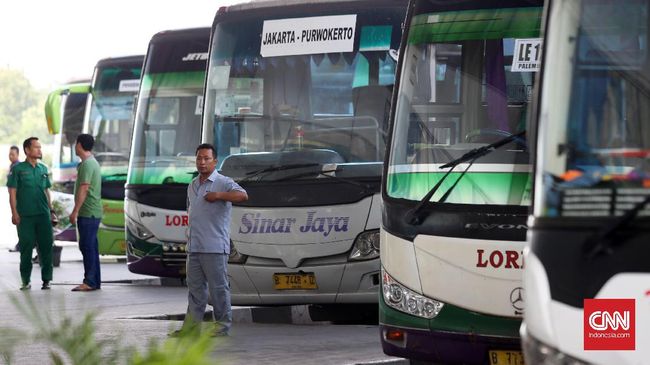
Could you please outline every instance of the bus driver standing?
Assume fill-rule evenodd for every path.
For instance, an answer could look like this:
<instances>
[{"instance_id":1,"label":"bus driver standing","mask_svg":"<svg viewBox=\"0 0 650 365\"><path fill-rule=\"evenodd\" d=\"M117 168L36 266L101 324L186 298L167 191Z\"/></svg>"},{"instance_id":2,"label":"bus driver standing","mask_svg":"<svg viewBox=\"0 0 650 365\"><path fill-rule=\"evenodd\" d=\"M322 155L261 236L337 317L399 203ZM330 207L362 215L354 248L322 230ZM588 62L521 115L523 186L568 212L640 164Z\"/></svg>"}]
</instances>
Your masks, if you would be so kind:
<instances>
[{"instance_id":1,"label":"bus driver standing","mask_svg":"<svg viewBox=\"0 0 650 365\"><path fill-rule=\"evenodd\" d=\"M187 248L187 284L189 292L187 314L181 329L170 334L174 337L183 331L198 327L203 319L209 296L213 307L214 327L210 333L214 336L228 336L232 321L230 291L227 268L230 251L230 229L232 204L249 200L246 191L230 178L219 174L216 170L217 161L215 148L210 144L200 144L196 151L196 165L199 175L188 185L187 202L190 232Z\"/></svg>"}]
</instances>

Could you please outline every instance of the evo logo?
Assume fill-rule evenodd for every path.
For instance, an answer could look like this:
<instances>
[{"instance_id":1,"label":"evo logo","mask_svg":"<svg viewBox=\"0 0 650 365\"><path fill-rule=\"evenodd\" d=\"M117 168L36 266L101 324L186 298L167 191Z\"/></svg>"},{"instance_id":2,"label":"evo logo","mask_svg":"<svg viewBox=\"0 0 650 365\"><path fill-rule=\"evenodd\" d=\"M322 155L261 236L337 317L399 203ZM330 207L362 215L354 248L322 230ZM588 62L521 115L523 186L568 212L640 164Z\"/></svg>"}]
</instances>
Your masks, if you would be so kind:
<instances>
[{"instance_id":1,"label":"evo logo","mask_svg":"<svg viewBox=\"0 0 650 365\"><path fill-rule=\"evenodd\" d=\"M635 299L584 299L584 350L635 350Z\"/></svg>"}]
</instances>

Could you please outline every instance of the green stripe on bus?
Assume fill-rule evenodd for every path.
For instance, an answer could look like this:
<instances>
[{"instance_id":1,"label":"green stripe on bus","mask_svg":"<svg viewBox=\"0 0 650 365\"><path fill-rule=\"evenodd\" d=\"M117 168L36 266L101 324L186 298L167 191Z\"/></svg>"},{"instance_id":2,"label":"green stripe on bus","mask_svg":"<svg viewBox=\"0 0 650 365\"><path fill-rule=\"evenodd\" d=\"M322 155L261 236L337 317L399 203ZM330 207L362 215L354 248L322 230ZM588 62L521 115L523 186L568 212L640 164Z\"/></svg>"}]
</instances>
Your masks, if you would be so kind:
<instances>
[{"instance_id":1,"label":"green stripe on bus","mask_svg":"<svg viewBox=\"0 0 650 365\"><path fill-rule=\"evenodd\" d=\"M472 172L466 174L459 182L447 200L448 203L469 204L529 205L530 201L532 177L528 172L515 173L489 172ZM445 172L441 172L389 173L387 180L387 192L390 197L412 200L421 200L437 182L444 176ZM442 196L456 181L460 177L461 173L452 172L444 181L431 200L438 201Z\"/></svg>"},{"instance_id":2,"label":"green stripe on bus","mask_svg":"<svg viewBox=\"0 0 650 365\"><path fill-rule=\"evenodd\" d=\"M145 74L142 79L141 88L144 91L154 89L193 89L197 88L202 89L204 85L205 73L206 72L199 71L195 72L177 72L167 73Z\"/></svg>"},{"instance_id":3,"label":"green stripe on bus","mask_svg":"<svg viewBox=\"0 0 650 365\"><path fill-rule=\"evenodd\" d=\"M450 42L470 40L498 39L509 38L528 38L539 37L542 11L541 7L521 8L485 9L423 14L414 17L409 32L408 44L418 44L438 42Z\"/></svg>"}]
</instances>

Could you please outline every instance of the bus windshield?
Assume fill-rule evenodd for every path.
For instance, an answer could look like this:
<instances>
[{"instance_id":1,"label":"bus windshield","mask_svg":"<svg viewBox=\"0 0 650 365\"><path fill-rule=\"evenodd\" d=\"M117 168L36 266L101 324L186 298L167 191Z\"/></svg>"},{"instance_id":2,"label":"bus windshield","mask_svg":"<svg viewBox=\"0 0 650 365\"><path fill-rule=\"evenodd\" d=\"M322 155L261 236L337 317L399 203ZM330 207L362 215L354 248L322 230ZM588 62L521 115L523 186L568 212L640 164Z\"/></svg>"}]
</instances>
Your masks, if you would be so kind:
<instances>
[{"instance_id":1,"label":"bus windshield","mask_svg":"<svg viewBox=\"0 0 650 365\"><path fill-rule=\"evenodd\" d=\"M572 24L568 35L554 40L555 47L570 55L548 64L545 74L556 75L556 80L545 82L542 98L542 116L548 111L548 118L542 118L542 122L552 123L553 127L540 129L540 146L545 146L540 156L540 190L536 195L541 201L535 205L536 215L574 217L620 216L650 195L650 111L647 107L650 102L650 61L648 53L648 21L649 1L627 1L624 6L612 1L594 1L568 2L565 7L568 11L560 15L562 24ZM650 216L650 210L647 206L638 216ZM562 90L557 95L547 90Z\"/></svg>"},{"instance_id":2,"label":"bus windshield","mask_svg":"<svg viewBox=\"0 0 650 365\"><path fill-rule=\"evenodd\" d=\"M440 183L429 201L458 204L526 206L530 204L531 183L528 147L525 133L535 73L539 66L541 43L539 36L542 9L538 7L520 7L432 12L424 1L425 5L417 6L408 34L400 80L385 188L388 197L416 201L422 200L433 187ZM512 142L458 164L454 163L462 156L474 150L512 136L518 135Z\"/></svg>"},{"instance_id":3,"label":"bus windshield","mask_svg":"<svg viewBox=\"0 0 650 365\"><path fill-rule=\"evenodd\" d=\"M88 122L87 132L95 137L94 155L101 166L124 166L124 174L128 163L133 117L134 97L138 90L139 81L141 70L141 64L120 67L116 66L101 67L97 68L92 91L92 100Z\"/></svg>"},{"instance_id":4,"label":"bus windshield","mask_svg":"<svg viewBox=\"0 0 650 365\"><path fill-rule=\"evenodd\" d=\"M60 167L75 166L80 161L74 150L77 136L81 133L83 126L83 118L87 97L87 93L69 93L64 104L61 131L61 141L59 145L58 161L52 163L58 163Z\"/></svg>"},{"instance_id":5,"label":"bus windshield","mask_svg":"<svg viewBox=\"0 0 650 365\"><path fill-rule=\"evenodd\" d=\"M402 6L387 7L383 5L373 9L327 10L314 17L312 12L285 14L264 19L260 17L224 20L216 25L208 74L203 131L203 141L212 141L217 148L220 170L236 179L245 177L261 169L314 162L321 164L347 164L352 177L371 172L376 179L381 175L380 169L355 169L354 166L382 162L387 138L387 123L398 48L404 11ZM290 46L298 38L305 40L312 39L336 39L325 48L311 49ZM305 24L329 31L276 31L272 29L296 29ZM277 174L258 174L255 181L274 180ZM307 174L304 179L318 177Z\"/></svg>"},{"instance_id":6,"label":"bus windshield","mask_svg":"<svg viewBox=\"0 0 650 365\"><path fill-rule=\"evenodd\" d=\"M129 174L129 184L155 184L190 183L196 169L194 160L195 150L200 142L201 118L207 49L209 45L209 27L192 37L165 41L162 36L150 46L144 70L137 109Z\"/></svg>"}]
</instances>

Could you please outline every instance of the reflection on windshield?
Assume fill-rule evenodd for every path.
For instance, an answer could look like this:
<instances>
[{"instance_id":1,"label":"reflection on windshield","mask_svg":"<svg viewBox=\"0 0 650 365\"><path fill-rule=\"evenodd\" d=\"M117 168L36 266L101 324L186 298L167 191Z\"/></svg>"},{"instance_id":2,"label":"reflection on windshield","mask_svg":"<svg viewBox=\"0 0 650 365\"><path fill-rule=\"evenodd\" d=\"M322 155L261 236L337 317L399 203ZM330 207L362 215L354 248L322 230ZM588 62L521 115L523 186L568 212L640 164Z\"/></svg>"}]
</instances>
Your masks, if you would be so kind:
<instances>
[{"instance_id":1,"label":"reflection on windshield","mask_svg":"<svg viewBox=\"0 0 650 365\"><path fill-rule=\"evenodd\" d=\"M526 127L535 73L529 71L538 68L537 53L525 59L530 62L522 64L521 48L535 50L534 44L540 45L539 35L541 7L521 7L521 8L487 9L449 12L436 14L421 14L414 17L409 32L395 116L394 134L386 185L387 194L391 197L419 201L435 186L439 185L430 200L455 204L529 205L531 184L529 159L526 137L522 134ZM503 140L510 142L489 153L475 155L473 151L483 151L491 144ZM459 163L457 170L444 177L447 172L444 168ZM444 20L469 17L467 22L448 22ZM489 23L491 28L483 33L479 31ZM500 19L493 23L485 19ZM433 15L437 22L429 22Z\"/></svg>"},{"instance_id":2,"label":"reflection on windshield","mask_svg":"<svg viewBox=\"0 0 650 365\"><path fill-rule=\"evenodd\" d=\"M398 48L404 9L399 7L393 9L380 9L362 12L351 18L355 40L353 50L297 55L279 47L273 50L273 54L261 52L260 35L264 26L265 19L226 21L217 25L214 37L207 84L203 138L216 146L221 170L226 174L235 166L248 172L286 163L341 163L354 164L382 162L384 155L392 89L396 63L387 53ZM292 14L279 21L287 25L301 14ZM271 174L261 174L258 179L269 181L276 178Z\"/></svg>"},{"instance_id":3,"label":"reflection on windshield","mask_svg":"<svg viewBox=\"0 0 650 365\"><path fill-rule=\"evenodd\" d=\"M97 95L93 100L90 117L89 126L89 133L95 137L95 146L93 149L95 156L100 164L121 164L126 165L128 159L132 126L132 114L134 98L132 95L108 97L104 97Z\"/></svg>"},{"instance_id":4,"label":"reflection on windshield","mask_svg":"<svg viewBox=\"0 0 650 365\"><path fill-rule=\"evenodd\" d=\"M560 122L556 127L559 133L549 133L546 146L556 146L548 149L543 158L545 215L578 217L622 215L644 199L650 192L650 126L647 122L650 117L650 75L648 71L648 4L644 1L634 2L622 7L612 2L585 2L568 7L567 15L581 20L576 29L578 37L569 46L575 53L572 64L559 63L550 65L549 75L567 70L572 78L564 85L571 93L555 107L568 112L555 120ZM650 209L645 208L639 215L650 215Z\"/></svg>"},{"instance_id":5,"label":"reflection on windshield","mask_svg":"<svg viewBox=\"0 0 650 365\"><path fill-rule=\"evenodd\" d=\"M203 104L202 87L205 73L199 71L152 74L145 74L137 114L131 166L130 184L158 184L189 183L193 177L193 173L196 169L194 160L195 150L200 141L201 124L201 115Z\"/></svg>"}]
</instances>

